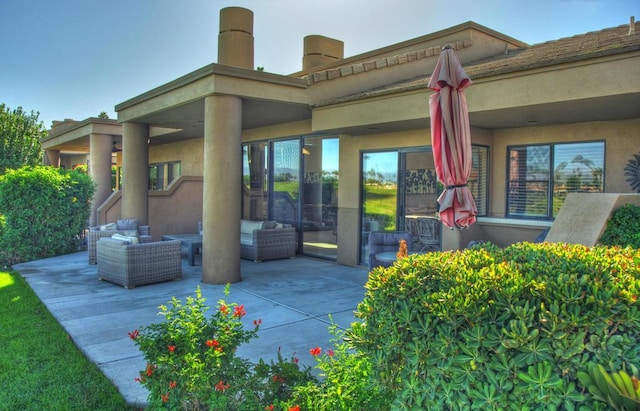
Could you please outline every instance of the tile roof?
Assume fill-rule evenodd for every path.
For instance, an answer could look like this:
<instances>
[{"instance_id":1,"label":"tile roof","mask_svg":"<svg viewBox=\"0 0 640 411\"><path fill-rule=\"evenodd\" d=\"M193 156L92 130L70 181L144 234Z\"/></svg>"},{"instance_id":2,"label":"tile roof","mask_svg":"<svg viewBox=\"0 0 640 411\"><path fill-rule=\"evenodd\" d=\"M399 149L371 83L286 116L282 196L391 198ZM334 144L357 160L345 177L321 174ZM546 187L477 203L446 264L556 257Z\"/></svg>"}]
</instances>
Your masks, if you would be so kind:
<instances>
[{"instance_id":1,"label":"tile roof","mask_svg":"<svg viewBox=\"0 0 640 411\"><path fill-rule=\"evenodd\" d=\"M464 69L472 79L476 79L546 67L566 63L576 62L601 57L636 51L640 51L640 30L630 30L629 24L546 42L511 50L507 53L466 64ZM384 86L319 104L324 105L374 96L422 88L429 83L428 75ZM330 80L341 75L358 74L355 70L337 68L329 71L335 72L333 76L326 75L322 73L313 73L306 77L309 84L324 80ZM431 55L439 53L439 48L432 48L406 54ZM410 61L406 58L394 56L393 61ZM388 66L375 66L368 64L375 69L381 69ZM472 44L455 45L456 49ZM308 80L312 75L315 80ZM367 67L367 62L361 64Z\"/></svg>"}]
</instances>

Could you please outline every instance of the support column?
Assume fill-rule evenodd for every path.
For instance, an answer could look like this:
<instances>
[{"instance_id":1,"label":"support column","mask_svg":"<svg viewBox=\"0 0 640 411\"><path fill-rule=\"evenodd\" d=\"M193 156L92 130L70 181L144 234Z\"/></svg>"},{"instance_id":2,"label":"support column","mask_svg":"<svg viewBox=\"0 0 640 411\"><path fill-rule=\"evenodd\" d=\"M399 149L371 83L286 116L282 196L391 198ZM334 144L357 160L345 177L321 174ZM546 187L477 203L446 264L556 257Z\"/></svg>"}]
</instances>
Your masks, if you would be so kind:
<instances>
[{"instance_id":1,"label":"support column","mask_svg":"<svg viewBox=\"0 0 640 411\"><path fill-rule=\"evenodd\" d=\"M46 155L50 166L56 167L59 168L60 166L60 151L58 150L46 150Z\"/></svg>"},{"instance_id":2,"label":"support column","mask_svg":"<svg viewBox=\"0 0 640 411\"><path fill-rule=\"evenodd\" d=\"M111 150L112 144L112 137L109 135L91 133L90 138L89 169L89 173L96 185L96 190L93 197L91 208L90 226L94 226L99 224L97 210L111 194L111 172L112 154Z\"/></svg>"},{"instance_id":3,"label":"support column","mask_svg":"<svg viewBox=\"0 0 640 411\"><path fill-rule=\"evenodd\" d=\"M121 218L137 218L139 225L148 225L148 148L149 128L147 124L124 123L122 128L123 134L123 145L122 150L123 162L122 166L123 172Z\"/></svg>"},{"instance_id":4,"label":"support column","mask_svg":"<svg viewBox=\"0 0 640 411\"><path fill-rule=\"evenodd\" d=\"M202 270L204 283L223 284L241 281L240 262L240 239L242 160L241 144L242 122L242 100L234 96L210 96L205 98L204 163L203 196L203 245Z\"/></svg>"}]
</instances>

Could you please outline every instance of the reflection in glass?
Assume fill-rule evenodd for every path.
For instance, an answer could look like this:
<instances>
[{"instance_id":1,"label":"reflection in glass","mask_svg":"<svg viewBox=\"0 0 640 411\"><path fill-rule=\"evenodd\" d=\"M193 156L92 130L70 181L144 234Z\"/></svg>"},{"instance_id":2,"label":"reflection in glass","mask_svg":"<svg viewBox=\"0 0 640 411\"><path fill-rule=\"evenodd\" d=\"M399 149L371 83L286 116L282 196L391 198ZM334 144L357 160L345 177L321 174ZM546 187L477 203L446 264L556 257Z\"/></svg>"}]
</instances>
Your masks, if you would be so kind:
<instances>
[{"instance_id":1,"label":"reflection in glass","mask_svg":"<svg viewBox=\"0 0 640 411\"><path fill-rule=\"evenodd\" d=\"M304 141L302 150L304 167L303 196L303 217L302 221L303 241L303 253L333 259L337 258L337 232L338 217L337 213L338 197L338 154L339 142L338 138L306 137Z\"/></svg>"}]
</instances>

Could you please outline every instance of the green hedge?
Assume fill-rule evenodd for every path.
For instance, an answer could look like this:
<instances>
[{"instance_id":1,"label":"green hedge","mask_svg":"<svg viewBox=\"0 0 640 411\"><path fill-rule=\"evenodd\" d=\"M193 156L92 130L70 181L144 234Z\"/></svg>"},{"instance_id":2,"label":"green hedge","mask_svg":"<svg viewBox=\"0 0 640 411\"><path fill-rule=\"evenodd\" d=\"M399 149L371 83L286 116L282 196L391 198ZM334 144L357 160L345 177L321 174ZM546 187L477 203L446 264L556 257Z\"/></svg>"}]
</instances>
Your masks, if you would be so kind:
<instances>
[{"instance_id":1,"label":"green hedge","mask_svg":"<svg viewBox=\"0 0 640 411\"><path fill-rule=\"evenodd\" d=\"M370 357L376 377L383 386L396 393L392 409L447 409L460 410L481 408L485 410L590 409L605 409L605 405L590 396L577 380L578 371L586 371L589 361L618 368L624 363L636 363L640 355L640 315L637 297L640 291L640 251L629 248L586 247L578 245L518 243L503 250L487 243L462 252L431 253L423 256L410 256L388 270L376 269L370 273L366 295L357 312L363 323L355 323L351 334L355 346Z\"/></svg>"},{"instance_id":2,"label":"green hedge","mask_svg":"<svg viewBox=\"0 0 640 411\"><path fill-rule=\"evenodd\" d=\"M95 188L91 178L87 175L79 172L62 170L57 168L41 166L37 167L25 167L15 170L8 170L6 174L0 177L0 214L4 219L3 226L0 230L0 264L7 265L64 254L78 250L80 235L87 225L90 214L90 204Z\"/></svg>"},{"instance_id":3,"label":"green hedge","mask_svg":"<svg viewBox=\"0 0 640 411\"><path fill-rule=\"evenodd\" d=\"M615 211L607 222L607 226L599 241L602 245L623 246L621 247L630 246L636 248L640 248L640 206L630 204L626 204Z\"/></svg>"}]
</instances>

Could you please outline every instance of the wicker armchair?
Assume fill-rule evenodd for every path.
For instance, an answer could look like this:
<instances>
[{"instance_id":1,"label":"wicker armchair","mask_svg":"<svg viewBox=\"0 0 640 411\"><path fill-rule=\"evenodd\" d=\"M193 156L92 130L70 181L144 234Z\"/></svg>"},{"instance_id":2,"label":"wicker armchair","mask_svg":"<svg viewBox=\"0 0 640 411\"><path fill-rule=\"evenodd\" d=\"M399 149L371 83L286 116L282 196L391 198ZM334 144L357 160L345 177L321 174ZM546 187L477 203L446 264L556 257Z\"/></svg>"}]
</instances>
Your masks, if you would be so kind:
<instances>
[{"instance_id":1,"label":"wicker armchair","mask_svg":"<svg viewBox=\"0 0 640 411\"><path fill-rule=\"evenodd\" d=\"M182 279L181 242L178 240L133 244L109 238L101 238L97 243L97 252L98 262L97 266L99 279L111 282L130 288L141 285L173 280Z\"/></svg>"},{"instance_id":2,"label":"wicker armchair","mask_svg":"<svg viewBox=\"0 0 640 411\"><path fill-rule=\"evenodd\" d=\"M297 236L295 227L280 227L276 228L276 222L267 222L243 220L241 224L241 258L252 260L256 262L267 260L286 258L295 258L297 250ZM274 228L262 228L266 223L269 227L273 226Z\"/></svg>"},{"instance_id":3,"label":"wicker armchair","mask_svg":"<svg viewBox=\"0 0 640 411\"><path fill-rule=\"evenodd\" d=\"M137 221L135 224L135 228L128 228L133 226L120 225L125 228L120 228L115 222L116 228L113 229L100 230L100 227L90 227L88 234L87 241L89 264L97 264L96 244L99 239L106 237L110 237L115 234L128 235L133 231L137 231L137 235L140 243L147 243L152 241L152 238L150 234L150 226L137 226ZM118 220L120 222L126 220Z\"/></svg>"}]
</instances>

